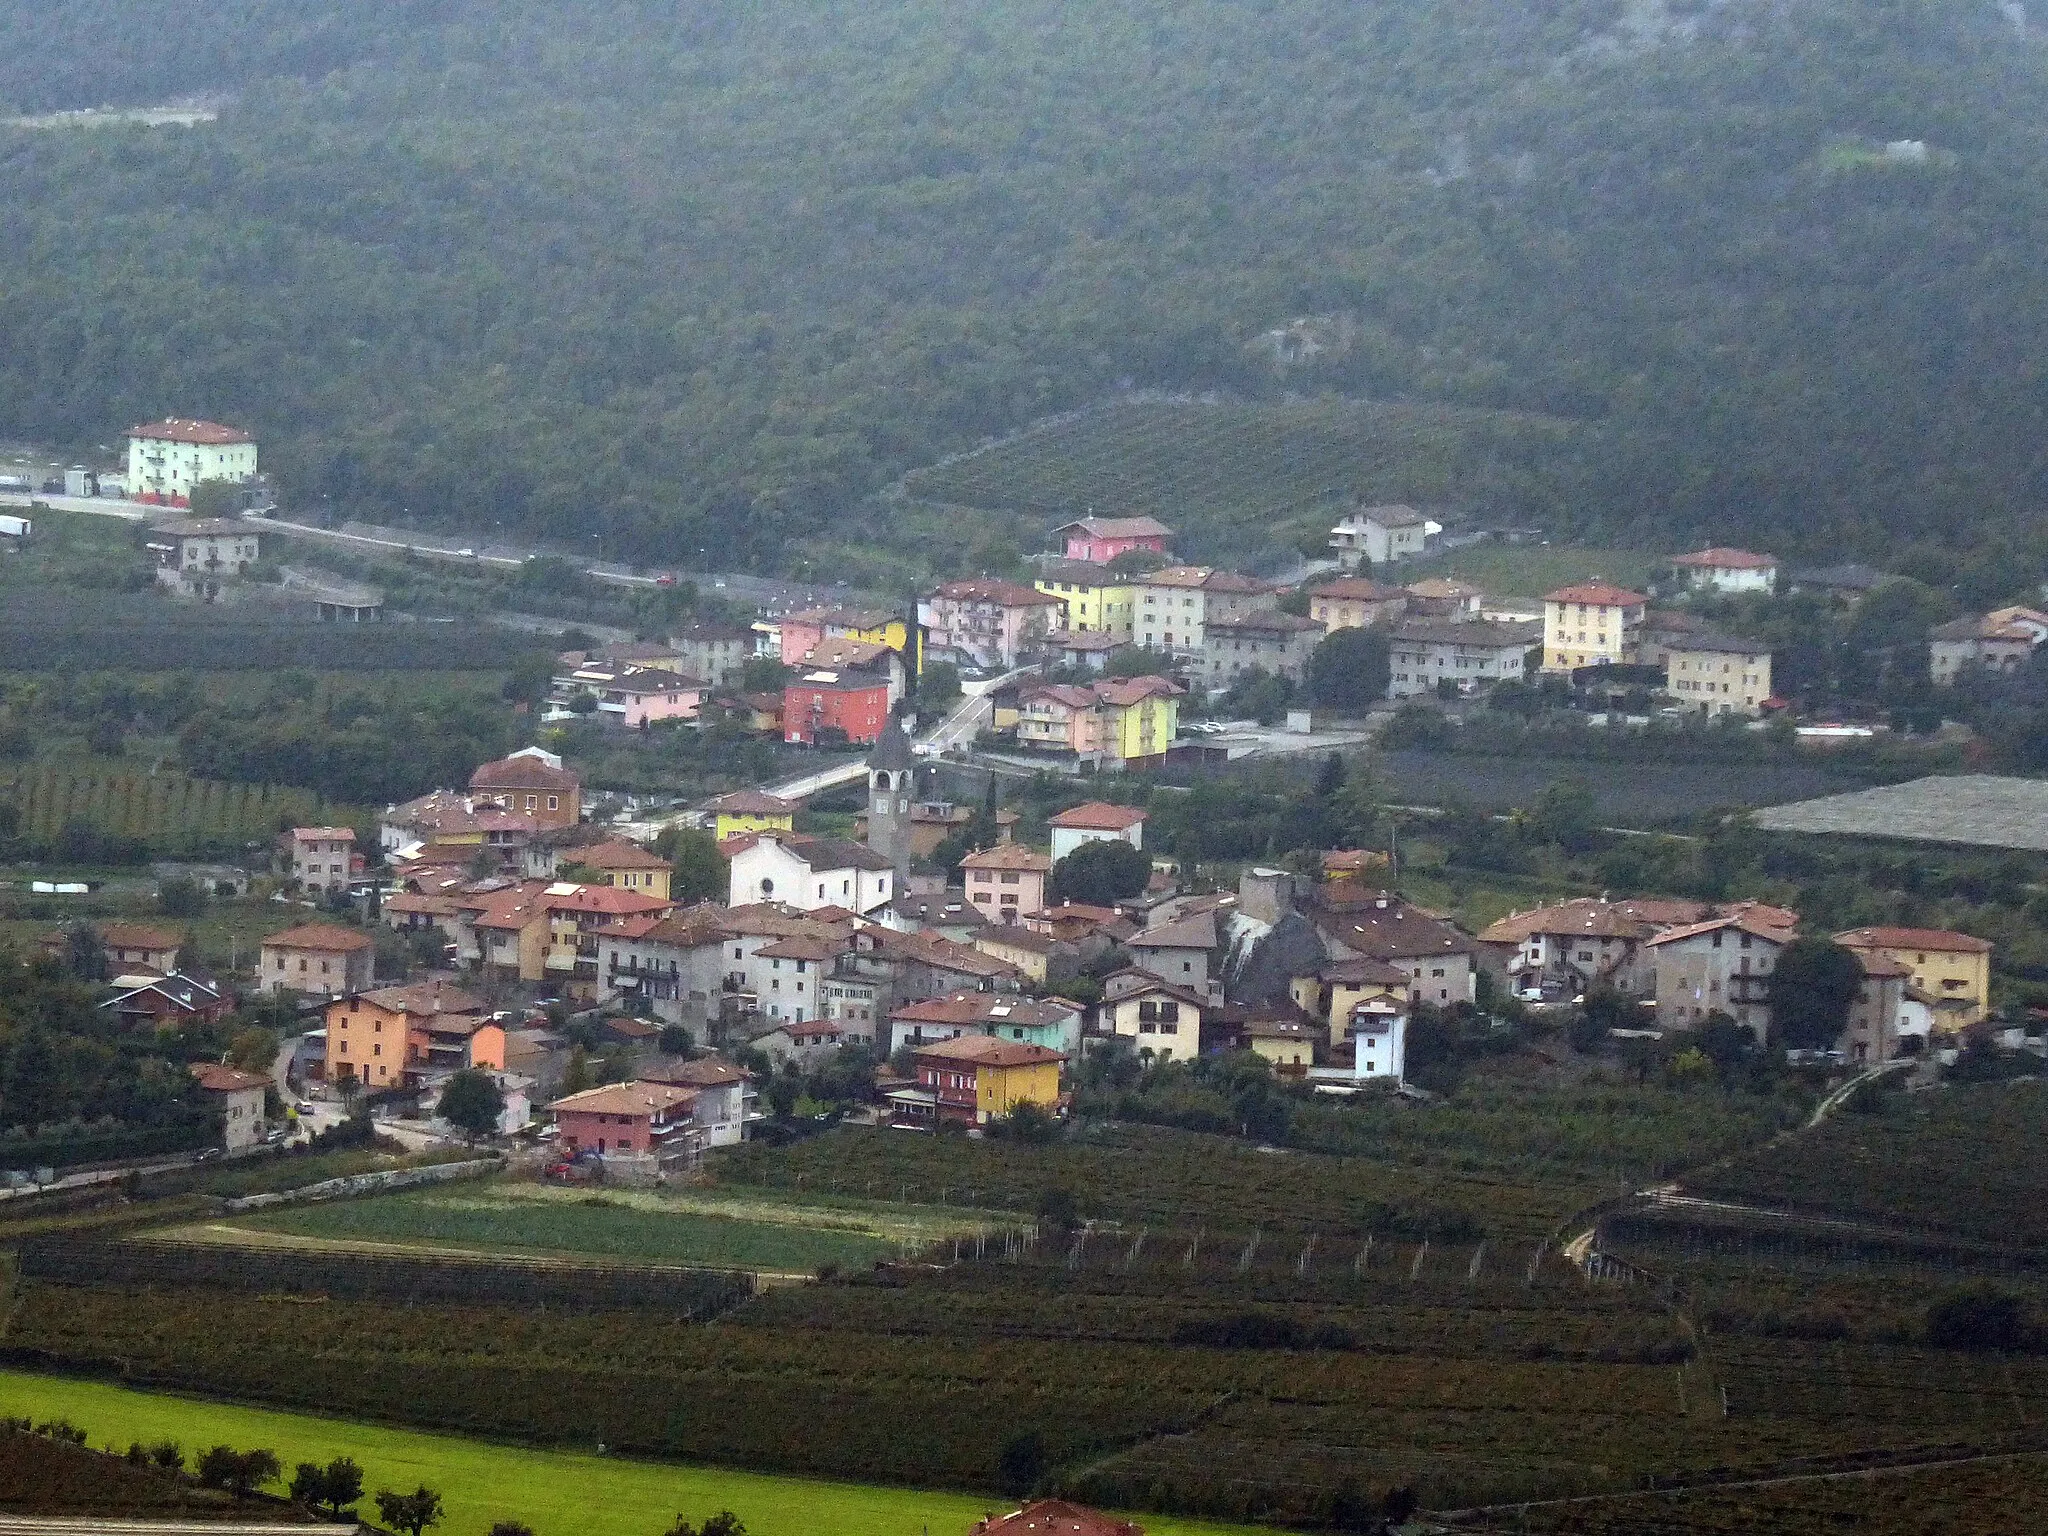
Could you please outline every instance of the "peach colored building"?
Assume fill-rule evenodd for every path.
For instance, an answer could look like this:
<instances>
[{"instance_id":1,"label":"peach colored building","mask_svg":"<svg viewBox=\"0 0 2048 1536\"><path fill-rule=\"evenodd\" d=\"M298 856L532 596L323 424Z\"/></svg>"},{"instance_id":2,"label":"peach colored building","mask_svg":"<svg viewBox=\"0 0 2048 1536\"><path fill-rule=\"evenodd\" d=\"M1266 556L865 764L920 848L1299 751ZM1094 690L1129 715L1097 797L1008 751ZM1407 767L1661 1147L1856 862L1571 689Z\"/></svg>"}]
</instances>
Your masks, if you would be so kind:
<instances>
[{"instance_id":1,"label":"peach colored building","mask_svg":"<svg viewBox=\"0 0 2048 1536\"><path fill-rule=\"evenodd\" d=\"M1041 911L1045 908L1045 884L1053 865L1050 855L1012 843L970 853L961 862L968 899L984 917L1010 924Z\"/></svg>"}]
</instances>

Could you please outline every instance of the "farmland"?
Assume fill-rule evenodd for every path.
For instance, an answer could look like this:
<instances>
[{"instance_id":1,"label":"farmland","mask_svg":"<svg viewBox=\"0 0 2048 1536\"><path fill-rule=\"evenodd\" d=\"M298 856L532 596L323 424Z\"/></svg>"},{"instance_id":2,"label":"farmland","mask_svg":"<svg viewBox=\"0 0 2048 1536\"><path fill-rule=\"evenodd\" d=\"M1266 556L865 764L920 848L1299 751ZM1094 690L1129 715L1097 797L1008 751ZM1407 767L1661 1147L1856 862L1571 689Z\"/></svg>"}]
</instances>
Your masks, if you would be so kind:
<instances>
[{"instance_id":1,"label":"farmland","mask_svg":"<svg viewBox=\"0 0 2048 1536\"><path fill-rule=\"evenodd\" d=\"M1652 550L1541 544L1481 544L1402 565L1402 580L1413 580L1425 576L1455 577L1480 586L1490 597L1532 599L1573 582L1604 580L1640 590L1665 556Z\"/></svg>"},{"instance_id":2,"label":"farmland","mask_svg":"<svg viewBox=\"0 0 2048 1536\"><path fill-rule=\"evenodd\" d=\"M926 1527L945 1536L962 1531L1000 1502L995 1494L944 1493L638 1462L582 1452L546 1452L352 1422L132 1391L104 1384L0 1373L0 1412L67 1417L89 1430L95 1443L177 1439L189 1448L217 1443L274 1448L285 1464L348 1455L365 1468L366 1487L411 1487L423 1481L442 1493L448 1509L447 1532L472 1536L499 1520L522 1520L544 1536L648 1536L669 1526L680 1509L696 1521L724 1507L739 1514L752 1536L896 1536ZM1147 1516L1149 1536L1228 1536L1230 1527Z\"/></svg>"},{"instance_id":3,"label":"farmland","mask_svg":"<svg viewBox=\"0 0 2048 1536\"><path fill-rule=\"evenodd\" d=\"M825 1264L864 1265L943 1237L986 1230L985 1223L928 1212L861 1213L780 1202L738 1202L613 1192L595 1195L499 1180L487 1186L466 1186L308 1206L177 1229L166 1235L192 1241L255 1242L270 1238L406 1250L453 1248L487 1252L530 1253L787 1273L812 1271Z\"/></svg>"},{"instance_id":4,"label":"farmland","mask_svg":"<svg viewBox=\"0 0 2048 1536\"><path fill-rule=\"evenodd\" d=\"M321 824L349 818L349 808L333 806L310 791L273 786L227 783L112 763L86 766L43 762L0 771L0 797L12 800L19 809L21 833L33 839L55 840L68 824L85 823L103 838L140 839L161 856L240 854L250 842L267 842L282 824Z\"/></svg>"},{"instance_id":5,"label":"farmland","mask_svg":"<svg viewBox=\"0 0 2048 1536\"><path fill-rule=\"evenodd\" d=\"M1768 830L1887 838L2048 852L2048 782L1977 774L1926 778L1777 807L1758 817L1758 824Z\"/></svg>"},{"instance_id":6,"label":"farmland","mask_svg":"<svg viewBox=\"0 0 2048 1536\"><path fill-rule=\"evenodd\" d=\"M1041 426L1018 437L906 477L905 488L913 498L978 508L1009 510L1049 522L1086 515L1161 517L1182 533L1182 553L1207 560L1269 561L1280 548L1326 527L1330 509L1361 495L1371 502L1511 499L1514 462L1541 455L1567 434L1564 425L1540 417L1442 406L1331 400L1275 404L1144 400L1113 403Z\"/></svg>"},{"instance_id":7,"label":"farmland","mask_svg":"<svg viewBox=\"0 0 2048 1536\"><path fill-rule=\"evenodd\" d=\"M196 1489L160 1472L134 1467L103 1452L11 1429L0 1429L0 1510L24 1510L42 1514L128 1518L182 1518L232 1521L238 1516L230 1495ZM46 1421L48 1416L7 1400L0 1413ZM285 1511L267 1510L273 1524L289 1516Z\"/></svg>"}]
</instances>

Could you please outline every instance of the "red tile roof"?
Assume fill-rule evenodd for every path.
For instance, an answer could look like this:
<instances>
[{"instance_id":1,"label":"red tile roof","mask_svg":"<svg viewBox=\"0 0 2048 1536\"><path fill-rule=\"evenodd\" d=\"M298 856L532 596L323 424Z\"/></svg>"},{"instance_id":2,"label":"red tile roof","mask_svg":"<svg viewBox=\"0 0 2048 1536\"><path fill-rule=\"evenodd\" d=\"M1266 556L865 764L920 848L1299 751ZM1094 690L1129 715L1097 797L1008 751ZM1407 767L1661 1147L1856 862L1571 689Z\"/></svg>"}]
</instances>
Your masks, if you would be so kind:
<instances>
[{"instance_id":1,"label":"red tile roof","mask_svg":"<svg viewBox=\"0 0 2048 1536\"><path fill-rule=\"evenodd\" d=\"M573 861L597 869L656 869L669 867L669 862L651 851L623 839L615 839L577 854Z\"/></svg>"},{"instance_id":2,"label":"red tile roof","mask_svg":"<svg viewBox=\"0 0 2048 1536\"><path fill-rule=\"evenodd\" d=\"M1648 602L1645 596L1606 582L1595 581L1564 587L1544 594L1544 602L1626 607L1643 606Z\"/></svg>"},{"instance_id":3,"label":"red tile roof","mask_svg":"<svg viewBox=\"0 0 2048 1536\"><path fill-rule=\"evenodd\" d=\"M1061 599L1015 582L1001 579L974 579L943 583L931 593L934 599L991 603L1005 607L1037 607L1061 605Z\"/></svg>"},{"instance_id":4,"label":"red tile roof","mask_svg":"<svg viewBox=\"0 0 2048 1536\"><path fill-rule=\"evenodd\" d=\"M1989 941L1959 932L1918 928L1873 926L1851 930L1833 935L1836 943L1852 949L1870 948L1981 954L1991 952L1993 946Z\"/></svg>"},{"instance_id":5,"label":"red tile roof","mask_svg":"<svg viewBox=\"0 0 2048 1536\"><path fill-rule=\"evenodd\" d=\"M269 1087L271 1080L267 1077L242 1071L218 1063L199 1062L190 1064L188 1069L198 1088L211 1092L236 1092Z\"/></svg>"},{"instance_id":6,"label":"red tile roof","mask_svg":"<svg viewBox=\"0 0 2048 1536\"><path fill-rule=\"evenodd\" d=\"M1675 557L1671 563L1675 565L1703 569L1757 570L1773 569L1779 564L1775 556L1726 547L1710 547L1699 551Z\"/></svg>"},{"instance_id":7,"label":"red tile roof","mask_svg":"<svg viewBox=\"0 0 2048 1536\"><path fill-rule=\"evenodd\" d=\"M251 443L255 440L248 434L238 429L209 421L171 418L132 427L127 434L131 437L212 446L220 446Z\"/></svg>"},{"instance_id":8,"label":"red tile roof","mask_svg":"<svg viewBox=\"0 0 2048 1536\"><path fill-rule=\"evenodd\" d=\"M100 926L98 932L103 947L118 949L176 950L181 942L178 935L165 929L144 925L121 923L108 923Z\"/></svg>"},{"instance_id":9,"label":"red tile roof","mask_svg":"<svg viewBox=\"0 0 2048 1536\"><path fill-rule=\"evenodd\" d=\"M1090 516L1060 525L1052 531L1057 535L1077 528L1094 537L1120 538L1135 537L1171 537L1173 529L1149 516L1115 518Z\"/></svg>"},{"instance_id":10,"label":"red tile roof","mask_svg":"<svg viewBox=\"0 0 2048 1536\"><path fill-rule=\"evenodd\" d=\"M374 941L371 936L363 932L325 923L309 923L267 936L260 941L263 947L291 948L327 952L350 952L371 947Z\"/></svg>"},{"instance_id":11,"label":"red tile roof","mask_svg":"<svg viewBox=\"0 0 2048 1536\"><path fill-rule=\"evenodd\" d=\"M1067 1058L1063 1053L1023 1042L987 1036L975 1035L914 1047L916 1056L979 1066L1012 1067L1064 1062Z\"/></svg>"},{"instance_id":12,"label":"red tile roof","mask_svg":"<svg viewBox=\"0 0 2048 1536\"><path fill-rule=\"evenodd\" d=\"M1084 803L1065 810L1050 818L1049 826L1066 829L1084 830L1121 831L1143 823L1149 813L1136 807L1114 805L1098 801Z\"/></svg>"},{"instance_id":13,"label":"red tile roof","mask_svg":"<svg viewBox=\"0 0 2048 1536\"><path fill-rule=\"evenodd\" d=\"M985 1518L973 1527L970 1536L1144 1536L1143 1527L1064 1500L1050 1499L1029 1502L1008 1516Z\"/></svg>"},{"instance_id":14,"label":"red tile roof","mask_svg":"<svg viewBox=\"0 0 2048 1536\"><path fill-rule=\"evenodd\" d=\"M1053 861L1048 854L1012 843L970 853L961 859L961 868L1045 873L1051 870Z\"/></svg>"},{"instance_id":15,"label":"red tile roof","mask_svg":"<svg viewBox=\"0 0 2048 1536\"><path fill-rule=\"evenodd\" d=\"M1407 594L1399 588L1385 585L1364 577L1342 577L1316 583L1308 588L1310 597L1375 602L1405 599Z\"/></svg>"},{"instance_id":16,"label":"red tile roof","mask_svg":"<svg viewBox=\"0 0 2048 1536\"><path fill-rule=\"evenodd\" d=\"M556 769L532 756L514 756L481 765L473 771L468 784L473 789L504 790L574 790L580 788L580 780L576 774L563 769Z\"/></svg>"},{"instance_id":17,"label":"red tile roof","mask_svg":"<svg viewBox=\"0 0 2048 1536\"><path fill-rule=\"evenodd\" d=\"M638 1118L649 1117L694 1100L698 1095L698 1089L676 1084L633 1081L584 1090L547 1105L547 1109L558 1114L564 1111L624 1115Z\"/></svg>"}]
</instances>

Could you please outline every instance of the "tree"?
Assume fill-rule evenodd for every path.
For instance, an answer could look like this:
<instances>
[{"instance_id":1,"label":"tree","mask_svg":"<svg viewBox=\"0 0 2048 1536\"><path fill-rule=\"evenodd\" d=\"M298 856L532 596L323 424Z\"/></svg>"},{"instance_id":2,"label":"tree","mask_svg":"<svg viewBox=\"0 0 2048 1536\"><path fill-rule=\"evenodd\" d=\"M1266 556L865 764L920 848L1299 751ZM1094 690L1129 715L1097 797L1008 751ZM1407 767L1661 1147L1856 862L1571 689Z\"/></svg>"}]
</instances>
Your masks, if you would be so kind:
<instances>
[{"instance_id":1,"label":"tree","mask_svg":"<svg viewBox=\"0 0 2048 1536\"><path fill-rule=\"evenodd\" d=\"M688 1057L694 1049L694 1042L690 1031L681 1025L671 1023L661 1027L657 1040L658 1048L664 1056Z\"/></svg>"},{"instance_id":2,"label":"tree","mask_svg":"<svg viewBox=\"0 0 2048 1536\"><path fill-rule=\"evenodd\" d=\"M103 943L97 930L89 924L79 922L68 931L65 942L65 967L80 981L98 983L108 979L108 964Z\"/></svg>"},{"instance_id":3,"label":"tree","mask_svg":"<svg viewBox=\"0 0 2048 1536\"><path fill-rule=\"evenodd\" d=\"M741 689L750 693L782 693L789 671L777 658L761 656L747 659L743 664L741 676Z\"/></svg>"},{"instance_id":4,"label":"tree","mask_svg":"<svg viewBox=\"0 0 2048 1536\"><path fill-rule=\"evenodd\" d=\"M1586 990L1580 1009L1568 1027L1568 1038L1574 1049L1582 1054L1591 1054L1601 1049L1609 1039L1613 1029L1629 1027L1637 1022L1636 1011L1626 996L1608 982L1595 982Z\"/></svg>"},{"instance_id":5,"label":"tree","mask_svg":"<svg viewBox=\"0 0 2048 1536\"><path fill-rule=\"evenodd\" d=\"M678 1514L675 1524L663 1536L746 1536L745 1526L736 1515L729 1511L722 1511L705 1519L701 1526L693 1526L684 1515Z\"/></svg>"},{"instance_id":6,"label":"tree","mask_svg":"<svg viewBox=\"0 0 2048 1536\"><path fill-rule=\"evenodd\" d=\"M1981 1284L1951 1292L1928 1306L1923 1329L1927 1343L1936 1348L1978 1352L2017 1353L2031 1348L2036 1338L2026 1298L2006 1290Z\"/></svg>"},{"instance_id":7,"label":"tree","mask_svg":"<svg viewBox=\"0 0 2048 1536\"><path fill-rule=\"evenodd\" d=\"M1054 865L1050 892L1055 898L1104 907L1141 894L1150 878L1151 864L1143 852L1118 838L1087 842Z\"/></svg>"},{"instance_id":8,"label":"tree","mask_svg":"<svg viewBox=\"0 0 2048 1536\"><path fill-rule=\"evenodd\" d=\"M572 1048L560 1088L563 1097L583 1091L593 1085L593 1077L588 1050L580 1043Z\"/></svg>"},{"instance_id":9,"label":"tree","mask_svg":"<svg viewBox=\"0 0 2048 1536\"><path fill-rule=\"evenodd\" d=\"M456 1072L445 1085L439 1103L439 1114L473 1141L497 1133L505 1107L505 1098L501 1087L491 1075L479 1070L470 1069Z\"/></svg>"},{"instance_id":10,"label":"tree","mask_svg":"<svg viewBox=\"0 0 2048 1536\"><path fill-rule=\"evenodd\" d=\"M160 882L158 890L159 910L166 916L188 918L199 916L204 910L206 899L203 891L195 880L182 876L171 876Z\"/></svg>"},{"instance_id":11,"label":"tree","mask_svg":"<svg viewBox=\"0 0 2048 1536\"><path fill-rule=\"evenodd\" d=\"M419 1536L427 1528L441 1522L442 1500L438 1493L421 1485L411 1494L382 1489L374 1496L380 1518L385 1525L413 1536Z\"/></svg>"},{"instance_id":12,"label":"tree","mask_svg":"<svg viewBox=\"0 0 2048 1536\"><path fill-rule=\"evenodd\" d=\"M1317 704L1358 714L1385 696L1391 681L1390 651L1385 635L1376 629L1344 628L1327 635L1315 648L1309 660L1306 680L1309 695Z\"/></svg>"},{"instance_id":13,"label":"tree","mask_svg":"<svg viewBox=\"0 0 2048 1536\"><path fill-rule=\"evenodd\" d=\"M289 1496L294 1502L315 1508L324 1502L326 1483L325 1469L317 1463L303 1462L297 1464L288 1487Z\"/></svg>"},{"instance_id":14,"label":"tree","mask_svg":"<svg viewBox=\"0 0 2048 1536\"><path fill-rule=\"evenodd\" d=\"M679 901L723 900L728 890L729 880L727 867L713 834L700 829L671 825L658 834L653 847L656 854L669 860L673 866L672 895Z\"/></svg>"},{"instance_id":15,"label":"tree","mask_svg":"<svg viewBox=\"0 0 2048 1536\"><path fill-rule=\"evenodd\" d=\"M486 1536L536 1536L533 1528L519 1521L498 1521L490 1529Z\"/></svg>"},{"instance_id":16,"label":"tree","mask_svg":"<svg viewBox=\"0 0 2048 1536\"><path fill-rule=\"evenodd\" d=\"M1557 781L1545 787L1530 806L1526 821L1529 832L1539 840L1557 845L1570 855L1589 852L1598 840L1598 823L1596 803L1591 791L1585 784L1575 781Z\"/></svg>"},{"instance_id":17,"label":"tree","mask_svg":"<svg viewBox=\"0 0 2048 1536\"><path fill-rule=\"evenodd\" d=\"M363 1470L353 1458L341 1455L328 1463L323 1474L324 1481L321 1500L337 1517L360 1500L363 1494L364 1482Z\"/></svg>"},{"instance_id":18,"label":"tree","mask_svg":"<svg viewBox=\"0 0 2048 1536\"><path fill-rule=\"evenodd\" d=\"M237 1453L232 1447L221 1445L210 1449L201 1456L195 1470L201 1486L227 1490L238 1496L246 1496L259 1486L280 1477L283 1468L275 1454L266 1448Z\"/></svg>"},{"instance_id":19,"label":"tree","mask_svg":"<svg viewBox=\"0 0 2048 1536\"><path fill-rule=\"evenodd\" d=\"M1036 1430L1026 1430L1013 1435L1004 1441L999 1450L998 1483L1003 1492L1020 1499L1028 1496L1036 1489L1051 1467L1051 1457L1043 1435Z\"/></svg>"},{"instance_id":20,"label":"tree","mask_svg":"<svg viewBox=\"0 0 2048 1536\"><path fill-rule=\"evenodd\" d=\"M1863 972L1854 953L1824 938L1809 937L1792 940L1778 955L1768 983L1772 1042L1785 1049L1826 1049L1834 1047L1846 1029L1850 1008L1862 986Z\"/></svg>"}]
</instances>

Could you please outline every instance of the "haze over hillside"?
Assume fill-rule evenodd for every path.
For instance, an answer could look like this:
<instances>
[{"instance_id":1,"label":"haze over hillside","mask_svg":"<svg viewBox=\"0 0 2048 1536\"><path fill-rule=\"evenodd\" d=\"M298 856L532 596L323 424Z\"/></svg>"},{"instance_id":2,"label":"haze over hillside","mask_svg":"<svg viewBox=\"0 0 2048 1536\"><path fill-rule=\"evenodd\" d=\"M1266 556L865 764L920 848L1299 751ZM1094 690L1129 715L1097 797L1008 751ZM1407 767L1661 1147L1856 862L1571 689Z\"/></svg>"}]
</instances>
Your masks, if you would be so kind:
<instances>
[{"instance_id":1,"label":"haze over hillside","mask_svg":"<svg viewBox=\"0 0 2048 1536\"><path fill-rule=\"evenodd\" d=\"M571 8L513 0L0 0L0 105L12 113L227 93L219 122L190 128L0 129L0 432L85 444L167 410L246 422L296 500L557 534L597 530L650 558L785 563L793 542L897 538L871 494L909 467L1120 387L1336 392L1538 412L1586 424L1486 487L1490 509L1601 539L1750 539L1789 555L1846 549L1942 569L1953 558L2041 564L2048 237L2045 43L1991 0L1804 0L1799 5L1592 0L1017 0L973 9L915 0L843 8L799 0L590 0ZM1263 335L1307 315L1330 346L1281 369Z\"/></svg>"}]
</instances>

